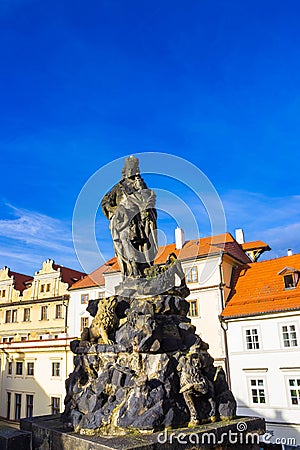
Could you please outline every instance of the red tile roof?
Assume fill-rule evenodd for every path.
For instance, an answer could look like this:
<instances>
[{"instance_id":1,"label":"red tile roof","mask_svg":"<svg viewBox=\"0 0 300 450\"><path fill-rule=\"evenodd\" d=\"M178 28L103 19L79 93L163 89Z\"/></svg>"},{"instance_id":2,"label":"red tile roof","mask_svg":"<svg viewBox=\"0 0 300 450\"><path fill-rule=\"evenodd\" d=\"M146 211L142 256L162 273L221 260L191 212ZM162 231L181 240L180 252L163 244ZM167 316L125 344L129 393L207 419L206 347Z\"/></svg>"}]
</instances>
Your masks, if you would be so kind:
<instances>
[{"instance_id":1,"label":"red tile roof","mask_svg":"<svg viewBox=\"0 0 300 450\"><path fill-rule=\"evenodd\" d=\"M21 294L26 287L26 283L33 280L33 277L23 274L19 273L9 270L9 272L8 273L10 277L13 276L14 278L14 285L15 289L21 292Z\"/></svg>"},{"instance_id":2,"label":"red tile roof","mask_svg":"<svg viewBox=\"0 0 300 450\"><path fill-rule=\"evenodd\" d=\"M241 246L235 240L230 233L226 233L220 235L201 238L194 240L186 241L182 249L178 250L174 243L159 247L157 256L155 259L155 264L161 264L165 263L170 253L174 252L179 260L187 260L206 256L210 254L223 252L244 263L252 262L244 252ZM74 284L71 289L75 289L91 287L99 285L104 285L104 273L116 272L120 270L116 257L112 258L103 265L87 276L82 280Z\"/></svg>"},{"instance_id":3,"label":"red tile roof","mask_svg":"<svg viewBox=\"0 0 300 450\"><path fill-rule=\"evenodd\" d=\"M233 289L226 306L222 313L222 317L228 318L231 317L241 317L281 311L300 309L300 280L295 288L285 289L283 275L278 273L286 267L291 267L300 273L300 254L293 255L244 265L239 267L236 271L234 279Z\"/></svg>"},{"instance_id":4,"label":"red tile roof","mask_svg":"<svg viewBox=\"0 0 300 450\"><path fill-rule=\"evenodd\" d=\"M86 273L72 269L59 265L58 265L54 263L52 267L56 270L60 269L61 277L62 281L70 286L71 286L76 282L86 276Z\"/></svg>"}]
</instances>

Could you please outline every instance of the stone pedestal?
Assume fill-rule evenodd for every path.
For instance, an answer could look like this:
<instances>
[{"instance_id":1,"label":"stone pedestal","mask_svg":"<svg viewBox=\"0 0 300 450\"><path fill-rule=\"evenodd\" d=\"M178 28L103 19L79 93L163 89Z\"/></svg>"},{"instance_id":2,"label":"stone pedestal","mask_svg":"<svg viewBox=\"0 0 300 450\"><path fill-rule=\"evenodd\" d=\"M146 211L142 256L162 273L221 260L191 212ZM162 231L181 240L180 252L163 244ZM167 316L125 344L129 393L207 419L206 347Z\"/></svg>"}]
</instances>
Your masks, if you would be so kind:
<instances>
[{"instance_id":1,"label":"stone pedestal","mask_svg":"<svg viewBox=\"0 0 300 450\"><path fill-rule=\"evenodd\" d=\"M72 431L66 430L60 416L45 416L21 420L21 430L32 431L32 450L147 450L197 450L212 448L220 450L234 449L259 450L259 436L265 432L265 425L264 420L259 418L241 417L230 421L204 425L193 428L184 428L149 434L133 433L126 436L113 436L109 437L97 436L81 436Z\"/></svg>"},{"instance_id":2,"label":"stone pedestal","mask_svg":"<svg viewBox=\"0 0 300 450\"><path fill-rule=\"evenodd\" d=\"M30 450L30 445L31 437L30 433L25 431L21 431L15 428L5 425L0 425L0 450Z\"/></svg>"}]
</instances>

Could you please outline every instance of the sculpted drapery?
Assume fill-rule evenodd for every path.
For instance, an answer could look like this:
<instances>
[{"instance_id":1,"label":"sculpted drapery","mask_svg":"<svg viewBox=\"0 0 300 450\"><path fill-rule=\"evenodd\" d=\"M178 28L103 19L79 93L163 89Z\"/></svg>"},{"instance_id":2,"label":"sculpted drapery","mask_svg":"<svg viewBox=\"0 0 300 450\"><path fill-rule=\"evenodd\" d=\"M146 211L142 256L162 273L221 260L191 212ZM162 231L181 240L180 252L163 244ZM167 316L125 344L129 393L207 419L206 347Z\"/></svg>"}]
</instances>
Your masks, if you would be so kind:
<instances>
[{"instance_id":1,"label":"sculpted drapery","mask_svg":"<svg viewBox=\"0 0 300 450\"><path fill-rule=\"evenodd\" d=\"M110 228L114 246L115 253L120 267L121 273L126 277L137 278L144 277L144 270L152 265L157 252L157 246L156 223L157 215L155 207L155 202L156 198L154 192L150 189L148 189L146 184L140 175L138 159L132 156L125 160L125 165L122 171L123 178L104 197L102 201L102 209L104 214L110 221Z\"/></svg>"}]
</instances>

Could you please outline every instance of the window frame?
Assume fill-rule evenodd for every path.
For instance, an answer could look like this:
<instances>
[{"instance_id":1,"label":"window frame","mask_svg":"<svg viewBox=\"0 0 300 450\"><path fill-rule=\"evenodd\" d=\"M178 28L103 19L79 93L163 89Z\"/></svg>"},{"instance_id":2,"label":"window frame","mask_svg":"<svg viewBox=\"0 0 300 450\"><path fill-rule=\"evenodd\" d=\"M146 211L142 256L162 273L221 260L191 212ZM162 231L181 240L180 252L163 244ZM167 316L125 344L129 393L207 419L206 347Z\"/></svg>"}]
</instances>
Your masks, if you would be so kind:
<instances>
[{"instance_id":1,"label":"window frame","mask_svg":"<svg viewBox=\"0 0 300 450\"><path fill-rule=\"evenodd\" d=\"M188 317L193 318L195 318L200 316L199 311L199 299L195 298L187 300L188 301L190 306L189 305ZM192 305L194 304L196 305L195 312L196 310L196 314L191 314L192 310Z\"/></svg>"},{"instance_id":2,"label":"window frame","mask_svg":"<svg viewBox=\"0 0 300 450\"><path fill-rule=\"evenodd\" d=\"M299 349L300 342L300 338L298 325L297 322L289 321L285 321L287 322L283 322L279 323L279 332L280 336L281 348L285 350L289 349L291 350L295 349ZM296 345L285 345L286 341L290 342L292 339L290 335L294 332L295 334ZM288 333L287 339L284 338L284 333ZM295 327L294 331L292 331L288 328L293 327ZM283 331L283 327L287 327L287 331Z\"/></svg>"},{"instance_id":3,"label":"window frame","mask_svg":"<svg viewBox=\"0 0 300 450\"><path fill-rule=\"evenodd\" d=\"M20 420L22 413L22 393L15 393L15 412L14 416L16 421ZM17 402L17 397L20 401Z\"/></svg>"},{"instance_id":4,"label":"window frame","mask_svg":"<svg viewBox=\"0 0 300 450\"><path fill-rule=\"evenodd\" d=\"M26 394L26 418L29 418L33 417L34 401L34 395L32 394ZM31 400L32 398L32 402L29 402L29 398ZM29 411L29 415L28 413Z\"/></svg>"},{"instance_id":5,"label":"window frame","mask_svg":"<svg viewBox=\"0 0 300 450\"><path fill-rule=\"evenodd\" d=\"M18 320L18 309L12 309L11 319L11 323L16 323L18 322L17 318Z\"/></svg>"},{"instance_id":6,"label":"window frame","mask_svg":"<svg viewBox=\"0 0 300 450\"><path fill-rule=\"evenodd\" d=\"M56 304L55 307L55 319L63 319L63 304ZM58 313L59 311L59 315Z\"/></svg>"},{"instance_id":7,"label":"window frame","mask_svg":"<svg viewBox=\"0 0 300 450\"><path fill-rule=\"evenodd\" d=\"M30 322L31 309L30 307L28 308L24 308L23 313L23 322Z\"/></svg>"},{"instance_id":8,"label":"window frame","mask_svg":"<svg viewBox=\"0 0 300 450\"><path fill-rule=\"evenodd\" d=\"M290 374L285 377L286 378L286 382L288 399L289 406L292 408L298 408L299 410L300 404L300 373L295 373L297 374ZM296 393L297 403L293 404L291 392L293 390L297 391ZM297 381L296 382L296 386L292 390L293 386L289 382L293 380Z\"/></svg>"},{"instance_id":9,"label":"window frame","mask_svg":"<svg viewBox=\"0 0 300 450\"><path fill-rule=\"evenodd\" d=\"M198 274L198 267L194 265L194 266L189 267L184 270L186 283L198 283L199 279ZM195 272L196 276L192 275L193 272Z\"/></svg>"},{"instance_id":10,"label":"window frame","mask_svg":"<svg viewBox=\"0 0 300 450\"><path fill-rule=\"evenodd\" d=\"M50 398L51 414L60 414L61 404L61 399L60 397L52 396ZM57 404L55 404L56 402L57 400Z\"/></svg>"},{"instance_id":11,"label":"window frame","mask_svg":"<svg viewBox=\"0 0 300 450\"><path fill-rule=\"evenodd\" d=\"M16 361L15 372L16 376L23 376L23 361ZM19 370L20 367L20 372Z\"/></svg>"},{"instance_id":12,"label":"window frame","mask_svg":"<svg viewBox=\"0 0 300 450\"><path fill-rule=\"evenodd\" d=\"M35 365L33 361L27 361L27 363L26 372L27 376L34 376L35 369ZM33 369L31 370L29 370L29 367ZM33 372L31 373L28 372Z\"/></svg>"},{"instance_id":13,"label":"window frame","mask_svg":"<svg viewBox=\"0 0 300 450\"><path fill-rule=\"evenodd\" d=\"M40 320L49 320L49 310L48 305L42 305L41 307L41 311ZM46 313L45 315L43 311L47 312Z\"/></svg>"},{"instance_id":14,"label":"window frame","mask_svg":"<svg viewBox=\"0 0 300 450\"><path fill-rule=\"evenodd\" d=\"M89 300L89 293L82 293L81 296L81 304L88 304Z\"/></svg>"},{"instance_id":15,"label":"window frame","mask_svg":"<svg viewBox=\"0 0 300 450\"><path fill-rule=\"evenodd\" d=\"M55 378L60 378L61 376L61 362L59 361L52 361L52 377Z\"/></svg>"},{"instance_id":16,"label":"window frame","mask_svg":"<svg viewBox=\"0 0 300 450\"><path fill-rule=\"evenodd\" d=\"M5 309L5 319L4 323L12 323L12 311L11 309L7 309L6 311Z\"/></svg>"},{"instance_id":17,"label":"window frame","mask_svg":"<svg viewBox=\"0 0 300 450\"><path fill-rule=\"evenodd\" d=\"M266 377L258 374L248 375L247 380L248 385L249 401L251 406L261 407L268 406L268 394L267 390ZM257 390L257 397L258 401L261 398L259 392L259 391L263 390L263 397L265 401L263 402L260 401L256 402L254 401L253 390ZM262 381L262 385L258 385L258 381ZM255 383L257 384L252 384L253 381L257 382Z\"/></svg>"},{"instance_id":18,"label":"window frame","mask_svg":"<svg viewBox=\"0 0 300 450\"><path fill-rule=\"evenodd\" d=\"M244 348L246 352L260 351L263 349L261 335L260 331L260 327L256 325L252 325L254 326L244 326L242 329L243 332L243 336ZM254 345L255 344L259 346L254 348L250 348L250 344ZM256 343L253 339L254 336L257 336L257 340ZM251 337L251 341L247 341L247 337ZM250 331L250 335L247 335L247 331ZM255 329L256 333L252 333Z\"/></svg>"},{"instance_id":19,"label":"window frame","mask_svg":"<svg viewBox=\"0 0 300 450\"><path fill-rule=\"evenodd\" d=\"M80 332L81 332L85 329L83 328L88 328L89 326L89 317L85 316L83 317L81 317L80 320ZM83 321L85 321L88 323L84 325L83 322Z\"/></svg>"}]
</instances>

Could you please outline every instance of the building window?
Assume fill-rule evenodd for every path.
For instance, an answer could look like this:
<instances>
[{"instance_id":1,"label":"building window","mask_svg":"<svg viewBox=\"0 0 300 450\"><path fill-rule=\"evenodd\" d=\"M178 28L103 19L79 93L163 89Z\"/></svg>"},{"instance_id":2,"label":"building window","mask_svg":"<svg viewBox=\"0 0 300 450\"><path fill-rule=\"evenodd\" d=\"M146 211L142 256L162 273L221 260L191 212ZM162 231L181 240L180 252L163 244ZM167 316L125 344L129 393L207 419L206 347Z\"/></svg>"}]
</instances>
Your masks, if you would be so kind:
<instances>
[{"instance_id":1,"label":"building window","mask_svg":"<svg viewBox=\"0 0 300 450\"><path fill-rule=\"evenodd\" d=\"M60 398L58 397L51 397L51 414L59 414L60 412Z\"/></svg>"},{"instance_id":2,"label":"building window","mask_svg":"<svg viewBox=\"0 0 300 450\"><path fill-rule=\"evenodd\" d=\"M190 283L194 283L198 281L198 271L196 266L190 268L185 271L186 282Z\"/></svg>"},{"instance_id":3,"label":"building window","mask_svg":"<svg viewBox=\"0 0 300 450\"><path fill-rule=\"evenodd\" d=\"M48 318L48 306L42 306L41 309L41 320L47 320Z\"/></svg>"},{"instance_id":4,"label":"building window","mask_svg":"<svg viewBox=\"0 0 300 450\"><path fill-rule=\"evenodd\" d=\"M52 376L55 377L60 377L60 362L52 362Z\"/></svg>"},{"instance_id":5,"label":"building window","mask_svg":"<svg viewBox=\"0 0 300 450\"><path fill-rule=\"evenodd\" d=\"M40 287L40 291L41 293L45 292L45 284L42 284Z\"/></svg>"},{"instance_id":6,"label":"building window","mask_svg":"<svg viewBox=\"0 0 300 450\"><path fill-rule=\"evenodd\" d=\"M198 316L198 301L197 299L195 300L189 300L189 315L190 317L194 317Z\"/></svg>"},{"instance_id":7,"label":"building window","mask_svg":"<svg viewBox=\"0 0 300 450\"><path fill-rule=\"evenodd\" d=\"M21 341L27 341L27 336L21 336Z\"/></svg>"},{"instance_id":8,"label":"building window","mask_svg":"<svg viewBox=\"0 0 300 450\"><path fill-rule=\"evenodd\" d=\"M0 290L1 294L1 296L3 299L6 295L6 290L2 290L1 292Z\"/></svg>"},{"instance_id":9,"label":"building window","mask_svg":"<svg viewBox=\"0 0 300 450\"><path fill-rule=\"evenodd\" d=\"M300 378L292 378L294 379L289 379L289 388L291 401L292 405L300 405Z\"/></svg>"},{"instance_id":10,"label":"building window","mask_svg":"<svg viewBox=\"0 0 300 450\"><path fill-rule=\"evenodd\" d=\"M83 330L83 329L89 326L89 318L87 317L82 317L81 320L81 328L80 326L81 333Z\"/></svg>"},{"instance_id":11,"label":"building window","mask_svg":"<svg viewBox=\"0 0 300 450\"><path fill-rule=\"evenodd\" d=\"M289 274L284 276L284 281L285 289L295 288L296 287L296 283L295 279L294 274Z\"/></svg>"},{"instance_id":12,"label":"building window","mask_svg":"<svg viewBox=\"0 0 300 450\"><path fill-rule=\"evenodd\" d=\"M297 347L298 345L296 329L295 325L283 325L282 327L282 331L283 343L284 347Z\"/></svg>"},{"instance_id":13,"label":"building window","mask_svg":"<svg viewBox=\"0 0 300 450\"><path fill-rule=\"evenodd\" d=\"M12 375L12 363L10 360L8 363L8 374L11 375Z\"/></svg>"},{"instance_id":14,"label":"building window","mask_svg":"<svg viewBox=\"0 0 300 450\"><path fill-rule=\"evenodd\" d=\"M15 394L15 420L19 420L21 416L21 411L22 399L22 395L20 394Z\"/></svg>"},{"instance_id":15,"label":"building window","mask_svg":"<svg viewBox=\"0 0 300 450\"><path fill-rule=\"evenodd\" d=\"M26 397L26 417L29 418L33 416L33 395L29 394L27 394Z\"/></svg>"},{"instance_id":16,"label":"building window","mask_svg":"<svg viewBox=\"0 0 300 450\"><path fill-rule=\"evenodd\" d=\"M6 310L5 313L5 323L10 323L11 321L11 310Z\"/></svg>"},{"instance_id":17,"label":"building window","mask_svg":"<svg viewBox=\"0 0 300 450\"><path fill-rule=\"evenodd\" d=\"M259 341L258 331L255 327L255 329L248 329L245 331L246 335L246 343L247 349L258 349L260 348Z\"/></svg>"},{"instance_id":18,"label":"building window","mask_svg":"<svg viewBox=\"0 0 300 450\"><path fill-rule=\"evenodd\" d=\"M62 317L62 306L63 305L59 304L57 306L56 304L55 311L55 318L57 319L61 319Z\"/></svg>"},{"instance_id":19,"label":"building window","mask_svg":"<svg viewBox=\"0 0 300 450\"><path fill-rule=\"evenodd\" d=\"M27 365L27 375L32 376L34 375L34 362L28 362Z\"/></svg>"},{"instance_id":20,"label":"building window","mask_svg":"<svg viewBox=\"0 0 300 450\"><path fill-rule=\"evenodd\" d=\"M50 286L51 286L49 282L46 286L46 292L50 292Z\"/></svg>"},{"instance_id":21,"label":"building window","mask_svg":"<svg viewBox=\"0 0 300 450\"><path fill-rule=\"evenodd\" d=\"M16 364L16 375L22 375L23 373L23 362L17 361Z\"/></svg>"},{"instance_id":22,"label":"building window","mask_svg":"<svg viewBox=\"0 0 300 450\"><path fill-rule=\"evenodd\" d=\"M24 308L24 312L23 321L25 322L29 322L30 320L30 308Z\"/></svg>"},{"instance_id":23,"label":"building window","mask_svg":"<svg viewBox=\"0 0 300 450\"><path fill-rule=\"evenodd\" d=\"M250 380L251 390L251 394L252 402L255 404L265 404L266 402L266 398L264 384L264 380L262 379L252 379Z\"/></svg>"},{"instance_id":24,"label":"building window","mask_svg":"<svg viewBox=\"0 0 300 450\"><path fill-rule=\"evenodd\" d=\"M15 310L12 310L12 322L15 323L17 322L17 309L13 309Z\"/></svg>"},{"instance_id":25,"label":"building window","mask_svg":"<svg viewBox=\"0 0 300 450\"><path fill-rule=\"evenodd\" d=\"M9 421L10 420L11 404L11 393L9 392L7 392L7 412L6 417Z\"/></svg>"},{"instance_id":26,"label":"building window","mask_svg":"<svg viewBox=\"0 0 300 450\"><path fill-rule=\"evenodd\" d=\"M98 297L99 299L103 299L104 297L104 292L98 292Z\"/></svg>"},{"instance_id":27,"label":"building window","mask_svg":"<svg viewBox=\"0 0 300 450\"><path fill-rule=\"evenodd\" d=\"M3 337L2 340L3 343L5 343L9 340L8 339L7 337Z\"/></svg>"},{"instance_id":28,"label":"building window","mask_svg":"<svg viewBox=\"0 0 300 450\"><path fill-rule=\"evenodd\" d=\"M81 294L81 304L87 304L89 300L89 294Z\"/></svg>"}]
</instances>

